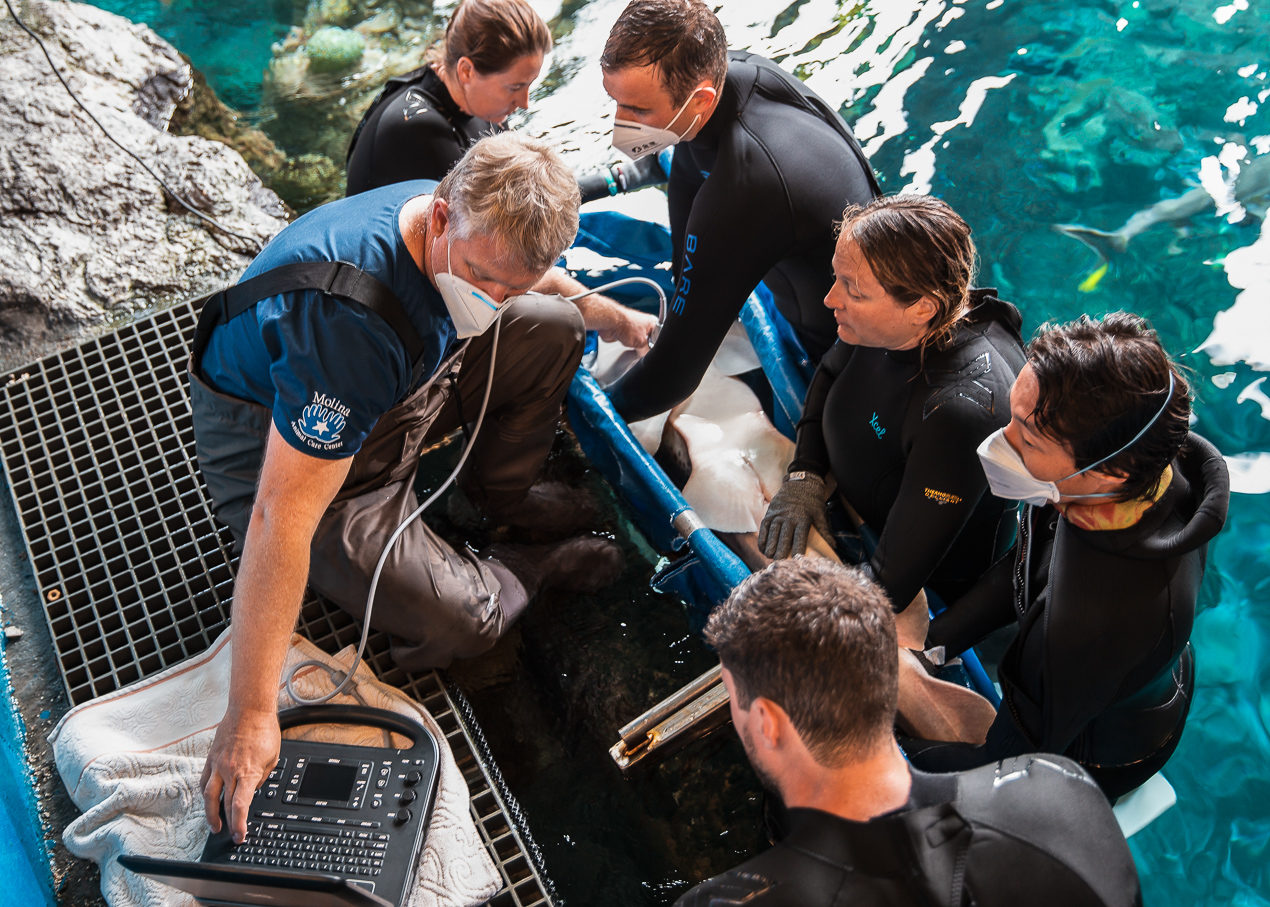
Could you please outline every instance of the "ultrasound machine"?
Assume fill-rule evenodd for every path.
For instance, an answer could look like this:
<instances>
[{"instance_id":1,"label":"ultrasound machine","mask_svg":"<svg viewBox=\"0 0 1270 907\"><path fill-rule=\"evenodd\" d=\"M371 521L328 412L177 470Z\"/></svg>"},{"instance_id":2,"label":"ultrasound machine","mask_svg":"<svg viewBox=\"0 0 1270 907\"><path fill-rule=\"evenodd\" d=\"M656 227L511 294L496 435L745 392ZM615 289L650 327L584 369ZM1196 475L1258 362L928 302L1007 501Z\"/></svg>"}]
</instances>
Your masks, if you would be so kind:
<instances>
[{"instance_id":1,"label":"ultrasound machine","mask_svg":"<svg viewBox=\"0 0 1270 907\"><path fill-rule=\"evenodd\" d=\"M320 724L371 726L400 734L413 741L407 750L282 739L279 761L250 804L246 840L235 846L222 813L222 832L211 835L198 863L129 855L117 858L123 867L188 892L203 904L227 907L266 904L276 907L336 907L404 904L424 843L438 787L438 742L423 725L390 711L349 704L291 708L278 714L281 729Z\"/></svg>"}]
</instances>

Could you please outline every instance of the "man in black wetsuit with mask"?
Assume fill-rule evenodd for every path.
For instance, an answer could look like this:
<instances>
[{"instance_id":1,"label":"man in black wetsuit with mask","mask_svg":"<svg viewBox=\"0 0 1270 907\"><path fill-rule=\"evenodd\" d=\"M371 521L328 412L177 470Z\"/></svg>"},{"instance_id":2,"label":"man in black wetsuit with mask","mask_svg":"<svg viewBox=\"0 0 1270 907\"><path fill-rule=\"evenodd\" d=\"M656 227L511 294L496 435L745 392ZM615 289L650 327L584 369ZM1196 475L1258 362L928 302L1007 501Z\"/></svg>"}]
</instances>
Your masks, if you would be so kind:
<instances>
[{"instance_id":1,"label":"man in black wetsuit with mask","mask_svg":"<svg viewBox=\"0 0 1270 907\"><path fill-rule=\"evenodd\" d=\"M1017 546L946 612L932 621L928 642L958 653L996 629L1017 622L1017 632L997 669L1004 699L983 745L906 743L913 764L932 771L957 770L1035 751L1062 752L1085 766L1112 800L1142 784L1167 763L1183 733L1195 680L1190 636L1209 543L1225 524L1230 488L1222 453L1189 429L1191 388L1144 321L1126 313L1114 313L1098 322L1087 317L1039 334L1010 393L1011 422L984 440L978 452L995 496L1025 502Z\"/></svg>"},{"instance_id":2,"label":"man in black wetsuit with mask","mask_svg":"<svg viewBox=\"0 0 1270 907\"><path fill-rule=\"evenodd\" d=\"M1130 852L1110 808L1092 780L1077 764L1058 756L1022 756L961 774L929 775L908 766L892 735L897 693L896 634L887 596L860 571L822 559L797 558L777 562L746 580L711 616L705 635L720 655L735 728L756 772L787 807L788 830L774 847L732 870L700 884L679 900L678 907L707 907L742 903L759 907L818 907L832 905L955 905L1053 907L1141 904L1139 886Z\"/></svg>"},{"instance_id":3,"label":"man in black wetsuit with mask","mask_svg":"<svg viewBox=\"0 0 1270 907\"><path fill-rule=\"evenodd\" d=\"M832 282L830 266L834 248L834 225L847 205L865 203L880 191L858 144L841 118L797 79L769 61L745 52L728 52L722 25L702 0L632 0L611 30L601 60L606 91L616 102L614 146L635 159L676 144L668 189L676 291L655 348L608 390L619 412L630 422L669 410L693 392L749 294L761 280L772 290L777 304L815 364L835 340L835 323L821 303Z\"/></svg>"}]
</instances>

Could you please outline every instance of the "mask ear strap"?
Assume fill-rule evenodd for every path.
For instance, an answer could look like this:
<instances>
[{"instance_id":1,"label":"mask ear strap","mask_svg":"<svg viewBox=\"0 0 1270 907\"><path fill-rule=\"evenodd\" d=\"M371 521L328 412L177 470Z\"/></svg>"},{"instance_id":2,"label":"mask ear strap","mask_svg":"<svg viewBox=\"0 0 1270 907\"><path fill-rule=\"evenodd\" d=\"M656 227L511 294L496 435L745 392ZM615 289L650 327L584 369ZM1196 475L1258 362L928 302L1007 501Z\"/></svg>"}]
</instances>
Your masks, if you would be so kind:
<instances>
[{"instance_id":1,"label":"mask ear strap","mask_svg":"<svg viewBox=\"0 0 1270 907\"><path fill-rule=\"evenodd\" d=\"M1127 443L1111 454L1059 481L1066 481L1084 473L1108 461L1128 449L1145 435L1150 428L1154 425L1165 412L1171 402L1173 391L1175 387L1175 377L1174 373L1170 367L1169 374L1169 384L1164 404L1137 434Z\"/></svg>"}]
</instances>

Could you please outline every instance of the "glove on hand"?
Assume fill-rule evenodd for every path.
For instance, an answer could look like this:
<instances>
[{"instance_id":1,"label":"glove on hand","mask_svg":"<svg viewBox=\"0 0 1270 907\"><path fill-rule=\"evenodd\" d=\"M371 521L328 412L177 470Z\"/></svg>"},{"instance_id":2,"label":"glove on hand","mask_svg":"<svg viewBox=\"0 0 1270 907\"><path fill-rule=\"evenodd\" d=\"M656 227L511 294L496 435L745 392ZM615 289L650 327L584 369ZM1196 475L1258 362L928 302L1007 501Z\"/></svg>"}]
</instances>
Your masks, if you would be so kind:
<instances>
[{"instance_id":1,"label":"glove on hand","mask_svg":"<svg viewBox=\"0 0 1270 907\"><path fill-rule=\"evenodd\" d=\"M771 501L760 527L757 540L760 550L768 557L775 559L787 558L805 552L810 529L813 525L827 539L833 537L826 514L824 480L808 471L799 478L787 478Z\"/></svg>"}]
</instances>

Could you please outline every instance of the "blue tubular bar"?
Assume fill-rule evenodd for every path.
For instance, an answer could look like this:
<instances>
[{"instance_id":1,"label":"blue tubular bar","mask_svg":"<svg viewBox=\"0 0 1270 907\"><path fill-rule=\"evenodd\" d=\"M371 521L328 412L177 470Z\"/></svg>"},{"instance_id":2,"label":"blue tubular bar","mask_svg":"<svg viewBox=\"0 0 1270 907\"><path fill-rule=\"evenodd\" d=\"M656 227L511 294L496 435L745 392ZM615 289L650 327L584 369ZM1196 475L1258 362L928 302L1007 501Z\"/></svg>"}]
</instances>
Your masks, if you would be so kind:
<instances>
[{"instance_id":1,"label":"blue tubular bar","mask_svg":"<svg viewBox=\"0 0 1270 907\"><path fill-rule=\"evenodd\" d=\"M968 676L976 691L991 703L994 708L1000 708L1001 698L982 665L973 647L961 653L962 662Z\"/></svg>"},{"instance_id":2,"label":"blue tubular bar","mask_svg":"<svg viewBox=\"0 0 1270 907\"><path fill-rule=\"evenodd\" d=\"M605 392L586 369L579 368L570 387L568 399L571 420L583 450L631 507L641 528L655 546L663 550L678 550L687 544L713 579L726 589L731 589L750 574L744 563L708 529L682 517L692 509L678 489L668 479L661 468L634 438L624 420L617 414ZM687 530L686 539L677 522Z\"/></svg>"},{"instance_id":3,"label":"blue tubular bar","mask_svg":"<svg viewBox=\"0 0 1270 907\"><path fill-rule=\"evenodd\" d=\"M740 317L773 391L775 403L775 426L786 436L793 440L807 391L807 383L791 361L776 325L756 294L751 294L742 308Z\"/></svg>"}]
</instances>

